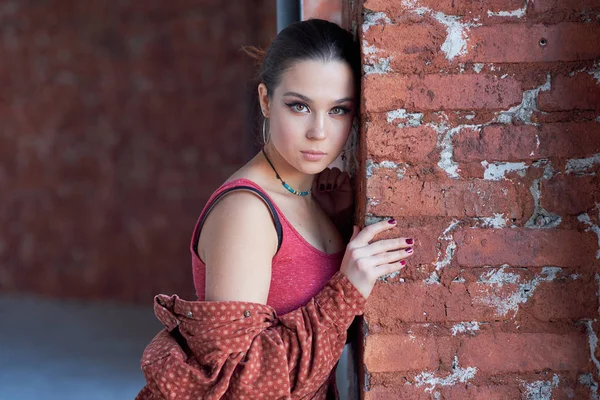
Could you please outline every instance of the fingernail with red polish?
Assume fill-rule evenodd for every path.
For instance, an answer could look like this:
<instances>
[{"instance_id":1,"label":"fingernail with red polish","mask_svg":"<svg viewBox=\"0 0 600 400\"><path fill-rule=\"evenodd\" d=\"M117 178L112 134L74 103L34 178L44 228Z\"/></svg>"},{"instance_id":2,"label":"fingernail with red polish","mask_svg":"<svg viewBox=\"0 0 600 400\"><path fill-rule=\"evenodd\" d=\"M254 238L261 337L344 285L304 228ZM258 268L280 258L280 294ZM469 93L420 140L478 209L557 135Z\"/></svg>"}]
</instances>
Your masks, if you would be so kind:
<instances>
[{"instance_id":1,"label":"fingernail with red polish","mask_svg":"<svg viewBox=\"0 0 600 400\"><path fill-rule=\"evenodd\" d=\"M407 248L406 251L408 253L412 253L413 252L413 248L411 247L412 248Z\"/></svg>"},{"instance_id":2,"label":"fingernail with red polish","mask_svg":"<svg viewBox=\"0 0 600 400\"><path fill-rule=\"evenodd\" d=\"M403 260L399 263L402 265L406 265L406 261Z\"/></svg>"},{"instance_id":3,"label":"fingernail with red polish","mask_svg":"<svg viewBox=\"0 0 600 400\"><path fill-rule=\"evenodd\" d=\"M396 224L396 220L394 219L390 219L389 221L388 219L388 223L392 224Z\"/></svg>"},{"instance_id":4,"label":"fingernail with red polish","mask_svg":"<svg viewBox=\"0 0 600 400\"><path fill-rule=\"evenodd\" d=\"M407 239L406 242L408 244L413 244L413 239L411 238L409 239Z\"/></svg>"}]
</instances>

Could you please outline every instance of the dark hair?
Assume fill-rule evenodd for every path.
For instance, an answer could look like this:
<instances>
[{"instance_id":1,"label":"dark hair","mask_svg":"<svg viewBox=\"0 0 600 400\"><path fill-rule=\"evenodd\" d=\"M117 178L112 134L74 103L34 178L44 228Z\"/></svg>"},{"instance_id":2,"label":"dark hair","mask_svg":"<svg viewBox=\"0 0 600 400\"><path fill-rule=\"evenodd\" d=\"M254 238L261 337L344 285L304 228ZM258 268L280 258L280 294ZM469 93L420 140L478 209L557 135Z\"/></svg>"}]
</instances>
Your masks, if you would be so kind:
<instances>
[{"instance_id":1,"label":"dark hair","mask_svg":"<svg viewBox=\"0 0 600 400\"><path fill-rule=\"evenodd\" d=\"M246 52L261 62L258 77L259 81L266 85L269 97L279 84L284 71L297 62L308 60L335 61L346 61L353 72L357 95L361 76L361 58L359 45L354 39L351 33L332 22L319 19L310 19L305 21L295 22L280 31L264 53L256 48L247 48Z\"/></svg>"}]
</instances>

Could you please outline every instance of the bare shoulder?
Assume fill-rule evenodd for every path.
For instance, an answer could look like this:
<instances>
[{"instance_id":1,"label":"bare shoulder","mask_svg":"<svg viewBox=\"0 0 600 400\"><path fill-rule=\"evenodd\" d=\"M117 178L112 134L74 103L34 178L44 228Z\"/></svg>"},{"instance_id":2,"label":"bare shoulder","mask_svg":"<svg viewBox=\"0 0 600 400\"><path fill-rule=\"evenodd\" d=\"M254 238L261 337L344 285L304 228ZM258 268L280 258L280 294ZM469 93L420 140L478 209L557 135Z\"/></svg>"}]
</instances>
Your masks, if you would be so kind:
<instances>
[{"instance_id":1,"label":"bare shoulder","mask_svg":"<svg viewBox=\"0 0 600 400\"><path fill-rule=\"evenodd\" d=\"M257 194L243 190L236 190L226 195L218 201L206 218L200 235L199 252L206 265L206 301L250 301L264 304L267 300L271 275L271 261L277 250L277 237L270 211L265 203Z\"/></svg>"}]
</instances>

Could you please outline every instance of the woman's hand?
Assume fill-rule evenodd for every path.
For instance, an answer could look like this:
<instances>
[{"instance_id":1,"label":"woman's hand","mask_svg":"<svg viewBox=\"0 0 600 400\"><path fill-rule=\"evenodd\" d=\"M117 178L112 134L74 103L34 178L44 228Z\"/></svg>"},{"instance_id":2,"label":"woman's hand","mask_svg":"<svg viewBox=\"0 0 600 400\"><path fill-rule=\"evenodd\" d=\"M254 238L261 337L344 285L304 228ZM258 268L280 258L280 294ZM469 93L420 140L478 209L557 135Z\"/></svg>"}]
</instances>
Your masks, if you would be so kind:
<instances>
[{"instance_id":1,"label":"woman's hand","mask_svg":"<svg viewBox=\"0 0 600 400\"><path fill-rule=\"evenodd\" d=\"M339 216L343 216L349 213L353 210L354 194L351 186L349 173L343 172L338 168L335 167L331 169L328 168L317 175L313 181L312 195L329 217L335 220Z\"/></svg>"},{"instance_id":2,"label":"woman's hand","mask_svg":"<svg viewBox=\"0 0 600 400\"><path fill-rule=\"evenodd\" d=\"M393 219L379 222L368 226L361 230L355 225L353 229L353 234L347 247L341 266L341 272L345 274L354 286L367 298L370 294L378 278L404 268L406 263L403 259L413 255L413 238L405 238L384 239L370 243L377 234L395 227L397 223Z\"/></svg>"}]
</instances>

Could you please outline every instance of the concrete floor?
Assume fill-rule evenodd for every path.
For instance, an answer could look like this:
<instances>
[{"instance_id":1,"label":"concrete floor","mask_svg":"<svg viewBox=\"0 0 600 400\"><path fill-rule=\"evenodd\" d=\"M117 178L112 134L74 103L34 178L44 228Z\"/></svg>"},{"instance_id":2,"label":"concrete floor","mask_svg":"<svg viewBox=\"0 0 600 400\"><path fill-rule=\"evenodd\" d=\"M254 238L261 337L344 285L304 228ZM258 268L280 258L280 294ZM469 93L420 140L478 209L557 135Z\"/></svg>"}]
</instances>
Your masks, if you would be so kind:
<instances>
[{"instance_id":1,"label":"concrete floor","mask_svg":"<svg viewBox=\"0 0 600 400\"><path fill-rule=\"evenodd\" d=\"M92 400L133 399L145 382L139 366L143 350L149 341L162 327L153 314L151 303L144 307L105 302L83 303L68 301L50 301L32 297L0 295L0 400L76 400Z\"/></svg>"}]
</instances>

